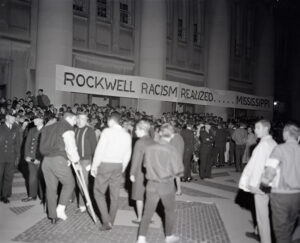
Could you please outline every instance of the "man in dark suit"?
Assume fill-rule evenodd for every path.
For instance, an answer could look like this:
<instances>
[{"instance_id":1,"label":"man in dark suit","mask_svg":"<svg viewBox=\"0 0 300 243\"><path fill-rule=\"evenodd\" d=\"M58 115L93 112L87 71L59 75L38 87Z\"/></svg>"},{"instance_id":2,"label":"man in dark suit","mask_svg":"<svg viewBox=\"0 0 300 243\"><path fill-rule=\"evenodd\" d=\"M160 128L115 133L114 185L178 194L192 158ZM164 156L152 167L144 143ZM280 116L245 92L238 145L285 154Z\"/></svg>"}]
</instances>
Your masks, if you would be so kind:
<instances>
[{"instance_id":1,"label":"man in dark suit","mask_svg":"<svg viewBox=\"0 0 300 243\"><path fill-rule=\"evenodd\" d=\"M5 119L5 123L0 125L0 155L1 153L0 160L0 196L1 200L5 203L9 203L10 202L8 198L11 196L13 178L15 167L15 163L17 160L19 154L19 150L18 135L19 137L18 129L14 125L16 117L15 116L15 111L9 110L6 114Z\"/></svg>"},{"instance_id":2,"label":"man in dark suit","mask_svg":"<svg viewBox=\"0 0 300 243\"><path fill-rule=\"evenodd\" d=\"M215 151L213 158L214 156L214 162L215 162L217 167L219 167L224 166L225 160L225 151L228 134L227 130L222 126L224 125L220 123L217 128L215 138L215 148L214 153Z\"/></svg>"},{"instance_id":3,"label":"man in dark suit","mask_svg":"<svg viewBox=\"0 0 300 243\"><path fill-rule=\"evenodd\" d=\"M200 168L199 172L200 176L200 179L209 178L211 178L211 169L212 165L211 156L212 149L213 147L214 139L213 135L211 131L211 124L207 122L205 124L205 128L204 130L200 132L200 138L199 136L200 144L200 156L199 154L200 160Z\"/></svg>"},{"instance_id":4,"label":"man in dark suit","mask_svg":"<svg viewBox=\"0 0 300 243\"><path fill-rule=\"evenodd\" d=\"M194 149L194 133L192 130L192 124L188 123L181 131L180 133L184 141L184 153L183 157L184 169L184 177L180 180L189 182L192 180L191 173L191 160L193 155Z\"/></svg>"},{"instance_id":5,"label":"man in dark suit","mask_svg":"<svg viewBox=\"0 0 300 243\"><path fill-rule=\"evenodd\" d=\"M36 98L37 102L37 105L40 107L44 108L49 106L50 104L50 100L48 96L43 93L43 89L39 89L38 91L37 100Z\"/></svg>"}]
</instances>

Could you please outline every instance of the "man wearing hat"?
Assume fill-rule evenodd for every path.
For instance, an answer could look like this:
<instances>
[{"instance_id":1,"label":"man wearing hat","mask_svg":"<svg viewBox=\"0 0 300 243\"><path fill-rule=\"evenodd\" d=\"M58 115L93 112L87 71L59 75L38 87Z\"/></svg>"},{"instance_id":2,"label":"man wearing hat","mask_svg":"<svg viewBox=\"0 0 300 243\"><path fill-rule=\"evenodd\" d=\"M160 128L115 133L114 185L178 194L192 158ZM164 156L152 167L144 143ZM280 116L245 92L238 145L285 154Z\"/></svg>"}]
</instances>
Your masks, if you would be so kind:
<instances>
[{"instance_id":1,"label":"man wearing hat","mask_svg":"<svg viewBox=\"0 0 300 243\"><path fill-rule=\"evenodd\" d=\"M39 150L40 133L44 125L43 113L39 113L34 116L33 124L34 122L35 127L31 128L28 133L25 144L25 152L24 154L25 160L28 164L29 174L29 190L27 198L22 199L23 202L27 202L29 201L36 200L38 192L38 185L40 185L39 180L42 175L40 167L41 159L42 161L42 156ZM39 186L40 191L39 191L41 199L43 200L43 193L42 188L43 187Z\"/></svg>"},{"instance_id":2,"label":"man wearing hat","mask_svg":"<svg viewBox=\"0 0 300 243\"><path fill-rule=\"evenodd\" d=\"M16 162L20 151L19 150L18 135L19 137L18 129L14 125L16 119L15 114L16 114L14 110L8 110L5 116L5 123L0 125L0 184L0 198L5 204L10 202L8 198L11 196L13 178L15 166L15 162Z\"/></svg>"}]
</instances>

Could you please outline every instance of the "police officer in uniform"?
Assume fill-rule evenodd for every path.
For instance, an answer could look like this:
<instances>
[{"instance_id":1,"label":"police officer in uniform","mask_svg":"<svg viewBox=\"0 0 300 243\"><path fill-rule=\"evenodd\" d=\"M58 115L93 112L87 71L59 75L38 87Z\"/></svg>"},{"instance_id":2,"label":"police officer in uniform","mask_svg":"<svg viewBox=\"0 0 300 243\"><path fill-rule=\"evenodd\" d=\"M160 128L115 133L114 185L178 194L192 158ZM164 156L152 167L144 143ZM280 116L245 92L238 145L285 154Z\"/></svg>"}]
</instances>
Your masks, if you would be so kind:
<instances>
[{"instance_id":1,"label":"police officer in uniform","mask_svg":"<svg viewBox=\"0 0 300 243\"><path fill-rule=\"evenodd\" d=\"M200 179L209 178L211 178L211 169L212 165L211 156L213 145L214 140L213 135L211 131L211 124L207 122L206 121L204 128L204 130L200 131L200 137L199 135L200 143L200 156L199 154L200 162L199 172L200 174Z\"/></svg>"},{"instance_id":2,"label":"police officer in uniform","mask_svg":"<svg viewBox=\"0 0 300 243\"><path fill-rule=\"evenodd\" d=\"M43 192L41 184L42 175L40 167L42 158L39 149L40 134L42 129L44 125L44 121L43 114L40 113L35 116L33 120L35 127L31 128L28 133L25 144L25 152L24 154L25 160L28 164L29 174L29 192L27 198L22 199L23 202L27 202L29 201L36 200L38 192L38 188L40 189L39 193L42 200L43 200Z\"/></svg>"},{"instance_id":3,"label":"police officer in uniform","mask_svg":"<svg viewBox=\"0 0 300 243\"><path fill-rule=\"evenodd\" d=\"M11 202L7 199L11 196L12 190L12 185L15 167L15 164L18 159L19 151L19 147L18 137L19 135L17 127L14 124L16 119L14 110L8 110L5 116L5 123L0 125L0 184L0 197L2 202L7 203Z\"/></svg>"}]
</instances>

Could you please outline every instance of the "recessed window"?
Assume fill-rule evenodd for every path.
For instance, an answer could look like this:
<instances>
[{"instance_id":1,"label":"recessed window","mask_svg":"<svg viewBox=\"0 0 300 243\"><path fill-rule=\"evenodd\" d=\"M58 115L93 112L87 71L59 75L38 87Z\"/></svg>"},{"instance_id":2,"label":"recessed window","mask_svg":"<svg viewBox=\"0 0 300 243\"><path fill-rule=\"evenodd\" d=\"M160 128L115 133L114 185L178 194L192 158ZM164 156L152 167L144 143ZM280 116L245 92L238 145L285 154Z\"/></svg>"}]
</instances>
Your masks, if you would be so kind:
<instances>
[{"instance_id":1,"label":"recessed window","mask_svg":"<svg viewBox=\"0 0 300 243\"><path fill-rule=\"evenodd\" d=\"M134 1L132 0L120 0L120 24L126 27L131 26L134 24L133 21L133 5Z\"/></svg>"},{"instance_id":2,"label":"recessed window","mask_svg":"<svg viewBox=\"0 0 300 243\"><path fill-rule=\"evenodd\" d=\"M88 16L89 6L88 8L89 4L87 0L73 0L73 12L78 15L87 16Z\"/></svg>"},{"instance_id":3,"label":"recessed window","mask_svg":"<svg viewBox=\"0 0 300 243\"><path fill-rule=\"evenodd\" d=\"M107 10L108 7L107 0L97 0L97 16L104 18L107 18L108 16L108 10L107 12L108 8Z\"/></svg>"},{"instance_id":4,"label":"recessed window","mask_svg":"<svg viewBox=\"0 0 300 243\"><path fill-rule=\"evenodd\" d=\"M177 12L178 16L177 23L178 32L177 33L178 41L182 42L186 42L187 40L187 28L188 10L187 12L188 6L188 1L184 0L179 0L178 3L177 8Z\"/></svg>"},{"instance_id":5,"label":"recessed window","mask_svg":"<svg viewBox=\"0 0 300 243\"><path fill-rule=\"evenodd\" d=\"M123 23L128 24L129 11L128 10L128 5L124 3L120 3L120 22Z\"/></svg>"},{"instance_id":6,"label":"recessed window","mask_svg":"<svg viewBox=\"0 0 300 243\"><path fill-rule=\"evenodd\" d=\"M97 18L98 16L100 20L106 21L110 21L111 19L111 4L110 0L97 0Z\"/></svg>"}]
</instances>

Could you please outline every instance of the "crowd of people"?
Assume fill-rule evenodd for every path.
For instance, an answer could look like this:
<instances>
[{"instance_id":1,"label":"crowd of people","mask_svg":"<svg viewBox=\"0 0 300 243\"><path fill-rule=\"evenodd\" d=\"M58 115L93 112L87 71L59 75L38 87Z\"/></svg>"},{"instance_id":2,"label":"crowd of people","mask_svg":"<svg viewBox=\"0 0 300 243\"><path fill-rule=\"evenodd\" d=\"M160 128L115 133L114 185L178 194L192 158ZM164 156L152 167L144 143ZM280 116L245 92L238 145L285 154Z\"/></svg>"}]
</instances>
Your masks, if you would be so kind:
<instances>
[{"instance_id":1,"label":"crowd of people","mask_svg":"<svg viewBox=\"0 0 300 243\"><path fill-rule=\"evenodd\" d=\"M164 207L166 242L176 242L180 239L172 233L175 214L175 195L181 196L181 182L190 182L199 178L191 174L198 173L200 181L212 177L212 166L234 165L237 172L243 172L239 185L241 189L254 194L259 233L261 242L271 242L268 208L270 196L275 235L278 242L289 242L293 230L291 225L297 220L291 216L289 210L282 211L285 204L296 214L299 210L300 180L300 166L298 161L300 148L297 140L300 134L298 125L286 125L283 130L283 138L278 127L272 131L271 123L265 120L260 120L254 123L254 119L230 120L225 122L219 117L203 113L165 113L159 118L124 107L101 107L95 104L76 104L72 107L64 105L56 109L40 89L36 98L28 91L25 98L0 99L0 198L3 203L8 203L12 192L13 175L17 166L22 171L27 182L28 196L21 201L26 202L40 198L47 206L49 219L53 225L59 220L67 220L66 207L74 197L74 192L79 183L72 172L72 168L81 170L85 181L91 190L91 196L97 204L102 222L101 231L110 230L113 226L118 207L119 192L124 180L124 171L128 172L128 179L131 183L131 199L136 202L137 218L132 221L139 224L138 243L146 242L146 233L157 205L160 199ZM87 212L84 195L79 192L77 213ZM107 205L106 194L109 188L110 206ZM264 189L275 184L271 194ZM58 184L61 184L61 189L58 193ZM282 140L286 142L277 146Z\"/></svg>"}]
</instances>

